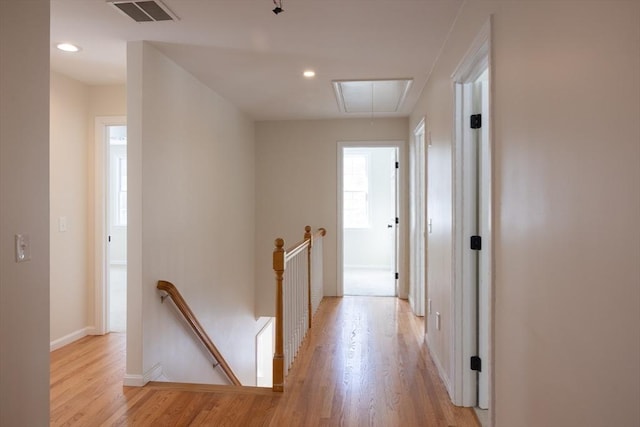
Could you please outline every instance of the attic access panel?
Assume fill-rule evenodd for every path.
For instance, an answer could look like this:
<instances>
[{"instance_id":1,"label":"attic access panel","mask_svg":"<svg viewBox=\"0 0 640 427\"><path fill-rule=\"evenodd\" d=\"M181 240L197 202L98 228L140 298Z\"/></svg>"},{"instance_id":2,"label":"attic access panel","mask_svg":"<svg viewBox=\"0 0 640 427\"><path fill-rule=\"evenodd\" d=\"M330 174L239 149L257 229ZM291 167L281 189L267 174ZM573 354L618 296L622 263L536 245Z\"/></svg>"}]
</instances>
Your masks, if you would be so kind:
<instances>
[{"instance_id":1,"label":"attic access panel","mask_svg":"<svg viewBox=\"0 0 640 427\"><path fill-rule=\"evenodd\" d=\"M405 79L358 80L333 80L333 85L336 98L340 111L346 113L392 113L400 111L402 105L411 86L413 79Z\"/></svg>"}]
</instances>

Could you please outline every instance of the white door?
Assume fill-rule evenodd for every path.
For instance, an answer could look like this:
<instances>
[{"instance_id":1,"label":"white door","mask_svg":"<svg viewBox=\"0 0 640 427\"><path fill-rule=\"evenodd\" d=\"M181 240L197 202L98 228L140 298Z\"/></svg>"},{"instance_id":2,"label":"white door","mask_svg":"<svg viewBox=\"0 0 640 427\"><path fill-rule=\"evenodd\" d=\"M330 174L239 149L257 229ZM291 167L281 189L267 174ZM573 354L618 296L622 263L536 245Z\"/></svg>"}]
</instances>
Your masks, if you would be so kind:
<instances>
[{"instance_id":1,"label":"white door","mask_svg":"<svg viewBox=\"0 0 640 427\"><path fill-rule=\"evenodd\" d=\"M397 197L397 177L396 168L398 151L396 147L343 147L341 155L342 161L342 238L343 294L351 295L397 296L397 264L398 252Z\"/></svg>"},{"instance_id":2,"label":"white door","mask_svg":"<svg viewBox=\"0 0 640 427\"><path fill-rule=\"evenodd\" d=\"M489 128L488 124L489 114L489 91L488 70L485 70L474 84L474 106L481 116L485 125L476 130L478 165L477 170L478 176L477 219L478 235L483 236L485 249L478 251L478 297L477 301L478 325L478 355L485 365L489 360L488 348L489 344L489 296L490 252L487 247L488 240L490 236L490 185ZM489 383L488 370L486 365L478 374L478 407L482 409L488 409Z\"/></svg>"},{"instance_id":3,"label":"white door","mask_svg":"<svg viewBox=\"0 0 640 427\"><path fill-rule=\"evenodd\" d=\"M489 119L488 96L488 71L484 70L475 81L464 85L465 98L470 106L468 110L469 124L469 138L464 147L466 161L463 174L467 177L466 181L465 200L466 234L479 237L476 248L470 247L464 248L468 255L468 259L463 276L468 280L468 287L464 290L469 293L471 304L468 312L470 329L469 333L470 355L479 358L479 365L474 379L477 384L476 406L482 409L488 409L489 389L488 385L489 309L489 292L490 256L489 244L490 232L490 171L488 123Z\"/></svg>"}]
</instances>

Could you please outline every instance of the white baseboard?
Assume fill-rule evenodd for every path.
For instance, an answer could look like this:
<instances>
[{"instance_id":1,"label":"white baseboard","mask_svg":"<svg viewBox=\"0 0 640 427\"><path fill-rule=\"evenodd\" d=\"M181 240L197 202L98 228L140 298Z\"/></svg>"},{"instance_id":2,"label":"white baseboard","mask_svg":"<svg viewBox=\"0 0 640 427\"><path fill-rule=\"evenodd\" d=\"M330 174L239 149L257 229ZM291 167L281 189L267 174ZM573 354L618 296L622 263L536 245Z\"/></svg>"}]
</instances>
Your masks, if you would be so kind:
<instances>
[{"instance_id":1,"label":"white baseboard","mask_svg":"<svg viewBox=\"0 0 640 427\"><path fill-rule=\"evenodd\" d=\"M426 341L430 356L437 368L439 375L445 386L450 397L453 402L453 391L451 387L449 378L448 376L442 367L437 356L432 350L429 340L429 336L430 335L426 334Z\"/></svg>"},{"instance_id":2,"label":"white baseboard","mask_svg":"<svg viewBox=\"0 0 640 427\"><path fill-rule=\"evenodd\" d=\"M125 374L123 378L123 385L126 386L137 387L141 387L145 385L145 383L142 375L139 375Z\"/></svg>"},{"instance_id":3,"label":"white baseboard","mask_svg":"<svg viewBox=\"0 0 640 427\"><path fill-rule=\"evenodd\" d=\"M157 380L163 377L163 370L161 365L159 362L147 371L142 375L125 374L123 381L123 385L126 386L141 387L148 383L148 382Z\"/></svg>"},{"instance_id":4,"label":"white baseboard","mask_svg":"<svg viewBox=\"0 0 640 427\"><path fill-rule=\"evenodd\" d=\"M145 384L150 381L154 381L163 376L163 371L162 367L160 363L158 363L155 365L150 369L144 373L143 378Z\"/></svg>"},{"instance_id":5,"label":"white baseboard","mask_svg":"<svg viewBox=\"0 0 640 427\"><path fill-rule=\"evenodd\" d=\"M53 351L62 347L78 340L88 335L96 335L95 327L85 327L85 328L75 331L62 337L50 342L50 351Z\"/></svg>"}]
</instances>

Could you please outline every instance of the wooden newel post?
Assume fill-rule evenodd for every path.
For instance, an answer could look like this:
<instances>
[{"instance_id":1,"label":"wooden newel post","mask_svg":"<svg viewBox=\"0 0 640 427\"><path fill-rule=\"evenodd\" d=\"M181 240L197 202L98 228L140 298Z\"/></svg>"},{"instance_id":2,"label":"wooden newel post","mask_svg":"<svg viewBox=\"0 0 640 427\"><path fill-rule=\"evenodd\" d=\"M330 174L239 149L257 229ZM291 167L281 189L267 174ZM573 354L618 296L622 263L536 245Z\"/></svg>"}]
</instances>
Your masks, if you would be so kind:
<instances>
[{"instance_id":1,"label":"wooden newel post","mask_svg":"<svg viewBox=\"0 0 640 427\"><path fill-rule=\"evenodd\" d=\"M273 266L276 278L276 327L275 350L273 361L273 391L280 392L284 392L284 357L283 328L283 279L285 268L285 257L284 240L280 238L275 240L275 248L273 254Z\"/></svg>"},{"instance_id":2,"label":"wooden newel post","mask_svg":"<svg viewBox=\"0 0 640 427\"><path fill-rule=\"evenodd\" d=\"M310 329L312 326L312 294L311 296L312 288L312 246L313 242L311 228L308 224L305 228L304 240L309 242L307 250L307 260L308 282L308 320L308 328Z\"/></svg>"}]
</instances>

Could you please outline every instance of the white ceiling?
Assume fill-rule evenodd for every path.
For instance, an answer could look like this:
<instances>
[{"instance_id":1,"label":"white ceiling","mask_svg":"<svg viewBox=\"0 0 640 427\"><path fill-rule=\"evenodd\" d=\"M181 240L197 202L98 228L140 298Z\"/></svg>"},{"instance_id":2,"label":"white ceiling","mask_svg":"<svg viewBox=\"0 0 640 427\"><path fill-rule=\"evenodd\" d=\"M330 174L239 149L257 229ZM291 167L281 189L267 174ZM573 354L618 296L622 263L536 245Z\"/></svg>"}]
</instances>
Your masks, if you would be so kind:
<instances>
[{"instance_id":1,"label":"white ceiling","mask_svg":"<svg viewBox=\"0 0 640 427\"><path fill-rule=\"evenodd\" d=\"M137 23L118 12L104 0L51 0L51 69L92 85L124 83L126 78L126 41L148 40L207 85L256 120L312 119L367 116L371 114L352 114L339 112L331 80L344 80L414 78L401 111L384 116L407 116L413 107L452 25L463 0L284 0L284 12L278 15L272 14L273 2L269 0L164 0L165 4L181 19L176 22ZM63 41L79 44L83 50L76 54L60 52L53 46ZM301 73L306 69L316 70L316 78L306 80Z\"/></svg>"}]
</instances>

